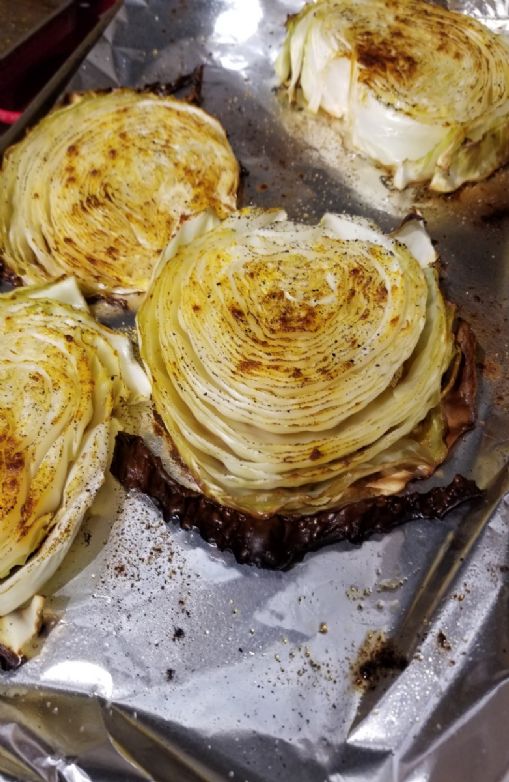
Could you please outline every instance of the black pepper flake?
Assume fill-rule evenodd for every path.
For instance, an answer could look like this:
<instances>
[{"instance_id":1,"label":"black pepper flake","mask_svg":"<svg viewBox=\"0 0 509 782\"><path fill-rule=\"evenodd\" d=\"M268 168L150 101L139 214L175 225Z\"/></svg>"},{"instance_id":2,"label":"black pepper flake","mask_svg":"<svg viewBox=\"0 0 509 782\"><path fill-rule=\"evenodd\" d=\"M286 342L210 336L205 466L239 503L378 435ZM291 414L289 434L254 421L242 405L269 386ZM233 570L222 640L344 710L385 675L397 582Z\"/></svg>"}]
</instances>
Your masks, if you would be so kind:
<instances>
[{"instance_id":1,"label":"black pepper flake","mask_svg":"<svg viewBox=\"0 0 509 782\"><path fill-rule=\"evenodd\" d=\"M178 627L177 626L174 630L173 639L175 641L184 637L185 633L183 629Z\"/></svg>"}]
</instances>

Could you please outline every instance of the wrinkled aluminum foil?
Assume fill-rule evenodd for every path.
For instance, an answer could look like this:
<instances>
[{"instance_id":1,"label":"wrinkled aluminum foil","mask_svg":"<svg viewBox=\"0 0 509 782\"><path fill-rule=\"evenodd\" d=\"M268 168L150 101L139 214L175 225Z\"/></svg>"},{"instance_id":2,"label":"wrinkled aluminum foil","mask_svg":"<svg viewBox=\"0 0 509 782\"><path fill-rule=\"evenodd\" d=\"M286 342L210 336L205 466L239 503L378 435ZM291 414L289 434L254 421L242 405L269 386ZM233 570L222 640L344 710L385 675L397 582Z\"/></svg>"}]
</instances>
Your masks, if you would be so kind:
<instances>
[{"instance_id":1,"label":"wrinkled aluminum foil","mask_svg":"<svg viewBox=\"0 0 509 782\"><path fill-rule=\"evenodd\" d=\"M478 19L491 29L504 34L509 34L509 8L507 0L481 0L481 3L476 0L450 0L448 7L453 10L468 14Z\"/></svg>"},{"instance_id":2,"label":"wrinkled aluminum foil","mask_svg":"<svg viewBox=\"0 0 509 782\"><path fill-rule=\"evenodd\" d=\"M63 566L50 583L46 633L35 656L16 671L2 674L0 712L0 779L79 782L117 780L292 782L492 782L509 778L509 746L507 739L509 636L507 617L509 523L507 463L509 456L509 216L508 169L451 197L424 196L417 191L393 194L369 165L342 151L325 120L290 111L274 89L273 62L282 39L285 16L302 5L295 0L128 0L74 78L71 89L167 82L205 62L204 107L222 120L237 155L248 171L241 202L285 207L292 217L314 222L325 211L346 211L374 218L386 229L394 227L414 202L423 212L441 253L446 290L478 334L484 368L478 427L464 439L436 480L444 481L460 470L488 487L485 501L453 512L443 521L414 522L359 547L344 543L311 555L286 574L237 565L230 554L218 552L194 534L167 527L149 500L108 483ZM391 638L410 664L381 678L373 688L356 686L381 638ZM452 5L507 30L506 0L453 1Z\"/></svg>"}]
</instances>

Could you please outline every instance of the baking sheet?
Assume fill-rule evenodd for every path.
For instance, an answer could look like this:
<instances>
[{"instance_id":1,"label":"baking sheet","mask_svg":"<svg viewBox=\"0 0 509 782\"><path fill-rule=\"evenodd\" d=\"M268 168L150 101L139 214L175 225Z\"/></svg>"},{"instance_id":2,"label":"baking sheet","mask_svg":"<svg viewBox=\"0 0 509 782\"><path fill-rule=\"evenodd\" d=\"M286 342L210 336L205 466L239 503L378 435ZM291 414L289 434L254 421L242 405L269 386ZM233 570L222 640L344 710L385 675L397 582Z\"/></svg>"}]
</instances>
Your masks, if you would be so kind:
<instances>
[{"instance_id":1,"label":"baking sheet","mask_svg":"<svg viewBox=\"0 0 509 782\"><path fill-rule=\"evenodd\" d=\"M419 191L392 194L371 167L331 146L330 127L320 118L294 118L274 89L272 64L282 39L285 16L302 5L294 0L127 0L70 85L76 89L167 82L205 62L204 107L222 120L237 155L248 171L241 203L285 207L290 216L314 222L325 210L353 212L373 218L387 229L396 225L413 201L419 203L442 255L446 289L476 330L485 367L478 427L464 439L436 480L446 480L459 470L489 486L485 501L451 513L445 521L414 522L356 548L346 542L310 555L288 573L274 573L236 564L231 554L218 552L194 534L167 527L148 498L109 487L85 524L63 568L49 585L51 620L38 655L17 671L2 674L0 713L0 779L89 781L120 780L290 782L492 782L509 778L509 753L505 725L509 706L507 602L508 543L507 470L509 433L508 358L509 236L507 170L452 197L428 197ZM404 670L379 682L375 690L361 690L353 684L362 649L381 633L395 640L410 662ZM503 22L500 4L475 2L475 13Z\"/></svg>"}]
</instances>

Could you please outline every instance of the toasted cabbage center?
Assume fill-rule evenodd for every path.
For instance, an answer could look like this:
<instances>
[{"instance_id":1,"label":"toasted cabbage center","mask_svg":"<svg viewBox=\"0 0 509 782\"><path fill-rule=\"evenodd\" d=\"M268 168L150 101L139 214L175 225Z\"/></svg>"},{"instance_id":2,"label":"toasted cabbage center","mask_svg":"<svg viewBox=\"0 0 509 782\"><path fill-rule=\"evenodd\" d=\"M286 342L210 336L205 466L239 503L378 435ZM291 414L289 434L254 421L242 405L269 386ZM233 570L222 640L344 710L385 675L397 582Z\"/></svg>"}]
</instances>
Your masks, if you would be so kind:
<instances>
[{"instance_id":1,"label":"toasted cabbage center","mask_svg":"<svg viewBox=\"0 0 509 782\"><path fill-rule=\"evenodd\" d=\"M218 501L252 513L270 513L284 508L298 513L339 505L370 492L367 479L378 480L381 474L400 475L399 485L418 472L426 473L445 455L439 424L433 446L423 445L416 430L433 410L439 415L441 379L452 357L450 319L432 268L418 261L407 247L409 226L402 232L401 241L383 235L375 225L328 215L315 227L286 222L284 212L246 210L180 250L160 270L138 315L142 357L153 379L153 399L180 456L204 491Z\"/></svg>"}]
</instances>

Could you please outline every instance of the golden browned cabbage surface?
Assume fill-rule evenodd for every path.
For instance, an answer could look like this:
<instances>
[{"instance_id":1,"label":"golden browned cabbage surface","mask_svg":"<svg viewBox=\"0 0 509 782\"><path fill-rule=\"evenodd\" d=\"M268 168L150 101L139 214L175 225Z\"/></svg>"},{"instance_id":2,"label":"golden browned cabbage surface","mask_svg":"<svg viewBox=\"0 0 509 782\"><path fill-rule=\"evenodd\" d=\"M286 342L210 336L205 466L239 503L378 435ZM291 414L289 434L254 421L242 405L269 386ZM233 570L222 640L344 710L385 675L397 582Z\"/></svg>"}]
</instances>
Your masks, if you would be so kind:
<instances>
[{"instance_id":1,"label":"golden browned cabbage surface","mask_svg":"<svg viewBox=\"0 0 509 782\"><path fill-rule=\"evenodd\" d=\"M7 266L26 283L42 283L65 274L74 275L86 293L127 294L145 291L161 252L184 220L207 209L223 218L235 208L238 182L238 164L219 122L197 107L176 99L120 88L107 94L90 92L76 95L70 104L54 111L36 125L23 140L6 152L0 176L0 251Z\"/></svg>"},{"instance_id":2,"label":"golden browned cabbage surface","mask_svg":"<svg viewBox=\"0 0 509 782\"><path fill-rule=\"evenodd\" d=\"M419 221L406 222L399 234L388 236L370 222L327 214L316 227L289 222L282 211L246 210L228 218L220 226L178 250L155 278L138 316L142 358L152 378L154 402L180 457L204 493L222 503L255 514L270 514L282 509L299 514L343 505L371 495L398 492L412 476L427 476L447 455L442 407L442 379L454 356L450 310L439 289L432 247Z\"/></svg>"}]
</instances>

